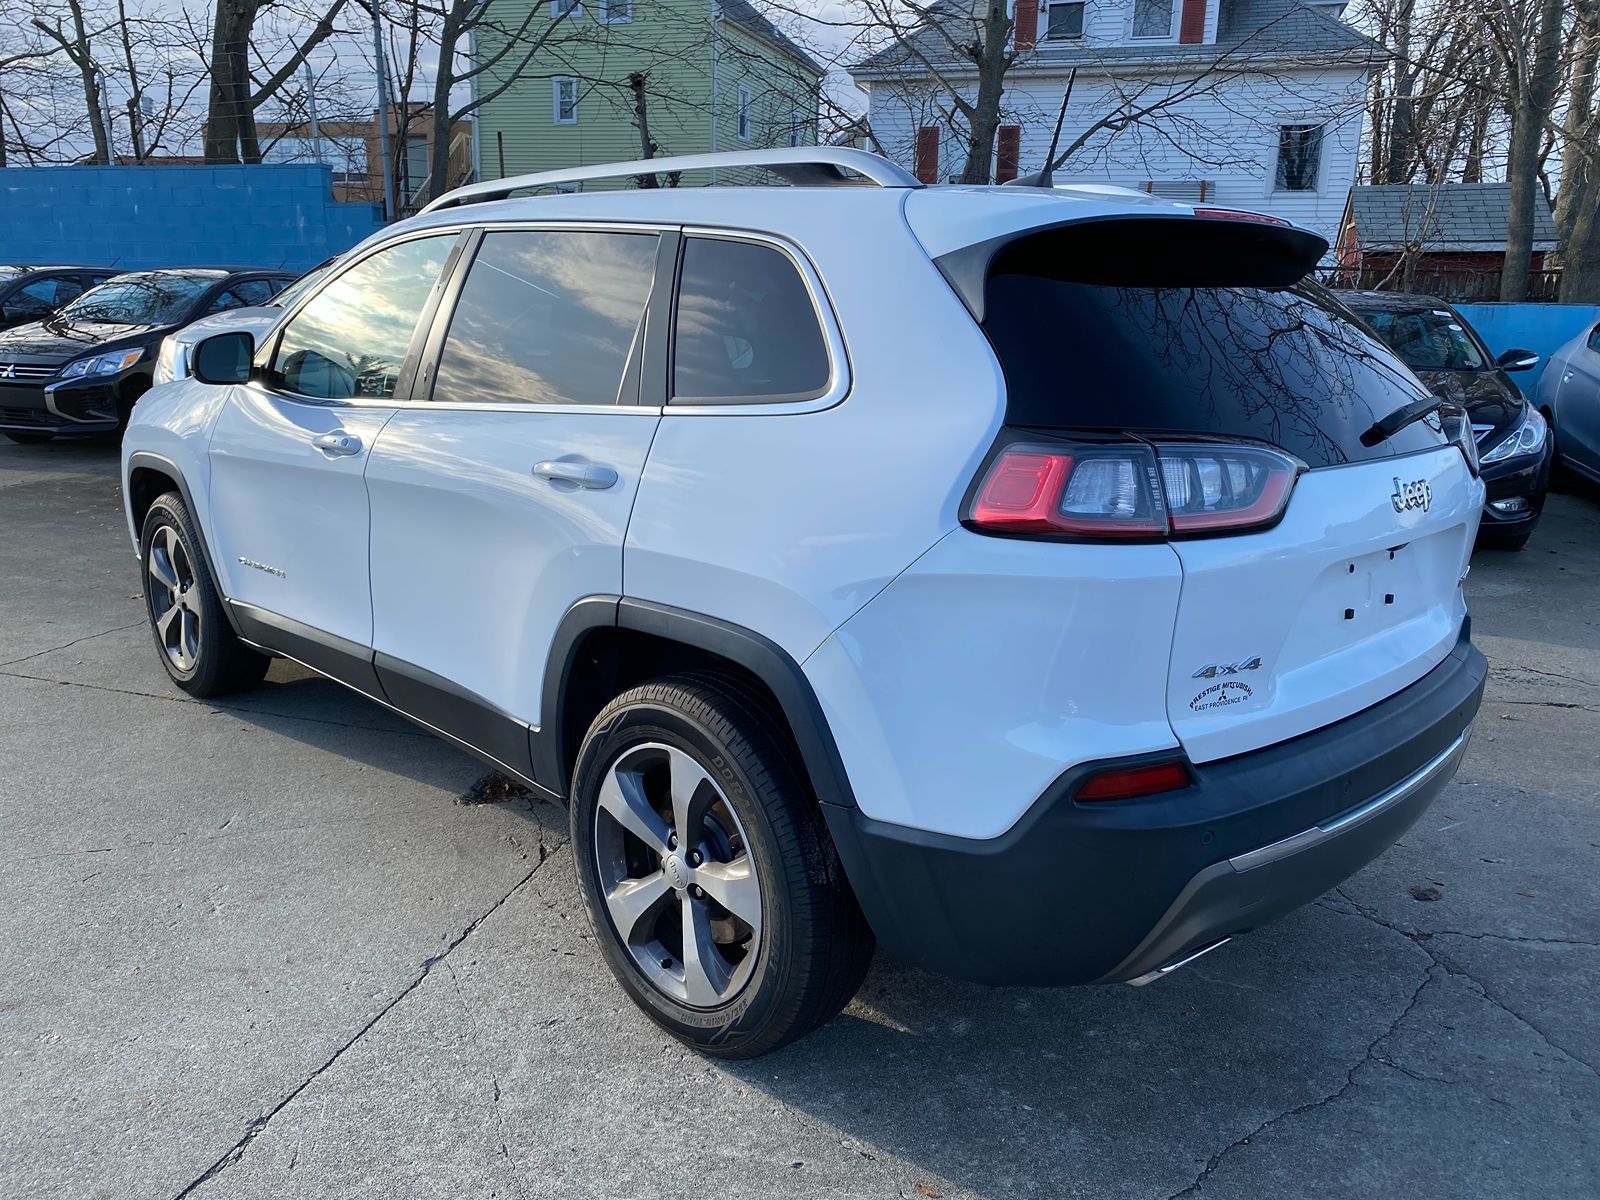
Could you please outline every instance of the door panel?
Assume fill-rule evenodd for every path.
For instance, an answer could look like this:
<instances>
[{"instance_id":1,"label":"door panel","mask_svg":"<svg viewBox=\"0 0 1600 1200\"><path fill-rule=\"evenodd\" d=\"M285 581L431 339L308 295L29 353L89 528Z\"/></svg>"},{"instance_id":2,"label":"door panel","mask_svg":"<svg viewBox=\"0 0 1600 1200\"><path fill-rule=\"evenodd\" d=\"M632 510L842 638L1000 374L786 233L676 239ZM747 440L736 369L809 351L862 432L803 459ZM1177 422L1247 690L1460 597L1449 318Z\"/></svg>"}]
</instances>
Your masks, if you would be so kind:
<instances>
[{"instance_id":1,"label":"door panel","mask_svg":"<svg viewBox=\"0 0 1600 1200\"><path fill-rule=\"evenodd\" d=\"M394 413L394 407L333 406L286 398L253 386L236 387L217 420L211 443L210 506L218 563L227 596L361 646L371 646L371 610L367 573L368 505L363 473L378 433Z\"/></svg>"},{"instance_id":2,"label":"door panel","mask_svg":"<svg viewBox=\"0 0 1600 1200\"><path fill-rule=\"evenodd\" d=\"M421 407L405 409L383 428L365 476L372 507L371 554L373 645L378 652L443 678L502 716L538 726L545 660L557 626L570 605L586 595L622 593L622 544L638 482L659 417L654 411L624 405L609 412L471 411ZM588 486L562 477L585 469L596 483L616 475L610 486ZM467 731L417 713L445 731L473 742ZM535 471L536 465L570 463L577 471ZM484 716L463 706L458 720L468 722Z\"/></svg>"},{"instance_id":3,"label":"door panel","mask_svg":"<svg viewBox=\"0 0 1600 1200\"><path fill-rule=\"evenodd\" d=\"M1600 348L1600 328L1586 342L1572 350L1565 365L1557 399L1559 438L1563 454L1592 472L1600 472Z\"/></svg>"}]
</instances>

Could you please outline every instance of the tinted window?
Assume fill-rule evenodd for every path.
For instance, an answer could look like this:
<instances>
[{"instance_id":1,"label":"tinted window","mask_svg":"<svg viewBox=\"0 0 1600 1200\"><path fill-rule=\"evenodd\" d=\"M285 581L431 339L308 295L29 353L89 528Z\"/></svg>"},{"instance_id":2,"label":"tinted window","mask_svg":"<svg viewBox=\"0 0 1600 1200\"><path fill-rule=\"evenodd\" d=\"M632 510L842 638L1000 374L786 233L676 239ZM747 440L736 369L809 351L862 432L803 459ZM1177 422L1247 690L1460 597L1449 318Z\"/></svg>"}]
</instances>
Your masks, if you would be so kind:
<instances>
[{"instance_id":1,"label":"tinted window","mask_svg":"<svg viewBox=\"0 0 1600 1200\"><path fill-rule=\"evenodd\" d=\"M826 345L808 289L790 257L771 246L725 239L689 238L685 246L675 332L674 398L678 403L805 400L824 394L829 384L829 363Z\"/></svg>"},{"instance_id":2,"label":"tinted window","mask_svg":"<svg viewBox=\"0 0 1600 1200\"><path fill-rule=\"evenodd\" d=\"M20 287L5 301L4 312L9 319L37 319L47 316L63 303L77 295L80 289L71 287L69 282L64 280L36 280Z\"/></svg>"},{"instance_id":3,"label":"tinted window","mask_svg":"<svg viewBox=\"0 0 1600 1200\"><path fill-rule=\"evenodd\" d=\"M181 319L204 291L215 282L216 276L190 276L162 273L145 275L126 276L113 279L86 292L63 310L63 317L70 320L152 326L173 324Z\"/></svg>"},{"instance_id":4,"label":"tinted window","mask_svg":"<svg viewBox=\"0 0 1600 1200\"><path fill-rule=\"evenodd\" d=\"M1590 333L1587 342L1589 348L1593 350L1600 351L1600 325L1597 325Z\"/></svg>"},{"instance_id":5,"label":"tinted window","mask_svg":"<svg viewBox=\"0 0 1600 1200\"><path fill-rule=\"evenodd\" d=\"M268 280L247 280L234 285L217 296L206 309L207 313L215 313L235 308L260 306L269 303L278 288L278 284Z\"/></svg>"},{"instance_id":6,"label":"tinted window","mask_svg":"<svg viewBox=\"0 0 1600 1200\"><path fill-rule=\"evenodd\" d=\"M318 398L392 397L419 317L457 236L453 233L401 242L364 259L332 281L287 324L275 355L273 370L280 386L289 391Z\"/></svg>"},{"instance_id":7,"label":"tinted window","mask_svg":"<svg viewBox=\"0 0 1600 1200\"><path fill-rule=\"evenodd\" d=\"M1485 367L1485 361L1472 336L1454 313L1441 309L1401 311L1379 309L1369 310L1357 310L1385 343L1409 366L1417 370L1479 370Z\"/></svg>"},{"instance_id":8,"label":"tinted window","mask_svg":"<svg viewBox=\"0 0 1600 1200\"><path fill-rule=\"evenodd\" d=\"M290 283L274 296L270 302L274 306L287 309L293 307L301 297L317 285L320 280L328 274L331 265L331 261L314 268Z\"/></svg>"},{"instance_id":9,"label":"tinted window","mask_svg":"<svg viewBox=\"0 0 1600 1200\"><path fill-rule=\"evenodd\" d=\"M1228 254L1212 262L1197 237L1172 222L1181 252L1144 262L1123 240L1086 227L1022 241L1002 253L986 285L984 328L1003 367L1008 391L1008 422L1023 426L1203 434L1252 439L1279 446L1316 467L1438 446L1442 438L1425 422L1416 422L1376 447L1363 447L1359 437L1379 418L1426 394L1381 342L1326 290L1309 283L1245 286L1253 272L1295 271L1273 260L1273 245L1251 250L1248 229L1218 235ZM1185 286L1185 276L1207 286Z\"/></svg>"},{"instance_id":10,"label":"tinted window","mask_svg":"<svg viewBox=\"0 0 1600 1200\"><path fill-rule=\"evenodd\" d=\"M650 294L658 243L656 235L530 231L487 233L470 268L444 344L432 398L436 401L610 404L619 402L619 393Z\"/></svg>"}]
</instances>

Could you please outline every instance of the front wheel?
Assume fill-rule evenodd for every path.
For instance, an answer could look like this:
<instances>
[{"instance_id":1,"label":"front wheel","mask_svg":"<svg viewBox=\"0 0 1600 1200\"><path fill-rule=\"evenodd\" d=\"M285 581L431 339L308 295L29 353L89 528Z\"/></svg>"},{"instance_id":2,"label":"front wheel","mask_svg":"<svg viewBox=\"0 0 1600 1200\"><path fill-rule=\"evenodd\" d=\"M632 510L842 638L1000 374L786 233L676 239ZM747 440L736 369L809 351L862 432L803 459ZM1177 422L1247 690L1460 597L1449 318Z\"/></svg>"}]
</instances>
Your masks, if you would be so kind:
<instances>
[{"instance_id":1,"label":"front wheel","mask_svg":"<svg viewBox=\"0 0 1600 1200\"><path fill-rule=\"evenodd\" d=\"M845 878L815 800L803 780L786 733L756 694L732 679L692 675L662 679L623 693L599 714L583 742L574 772L570 824L578 880L592 926L613 974L636 1003L668 1032L710 1055L749 1058L791 1042L829 1020L851 999L870 962L874 941Z\"/></svg>"},{"instance_id":2,"label":"front wheel","mask_svg":"<svg viewBox=\"0 0 1600 1200\"><path fill-rule=\"evenodd\" d=\"M163 665L172 681L195 697L208 698L254 686L262 680L271 660L242 643L231 629L200 547L199 537L181 496L168 492L154 500L143 521L140 541L143 591L153 636Z\"/></svg>"}]
</instances>

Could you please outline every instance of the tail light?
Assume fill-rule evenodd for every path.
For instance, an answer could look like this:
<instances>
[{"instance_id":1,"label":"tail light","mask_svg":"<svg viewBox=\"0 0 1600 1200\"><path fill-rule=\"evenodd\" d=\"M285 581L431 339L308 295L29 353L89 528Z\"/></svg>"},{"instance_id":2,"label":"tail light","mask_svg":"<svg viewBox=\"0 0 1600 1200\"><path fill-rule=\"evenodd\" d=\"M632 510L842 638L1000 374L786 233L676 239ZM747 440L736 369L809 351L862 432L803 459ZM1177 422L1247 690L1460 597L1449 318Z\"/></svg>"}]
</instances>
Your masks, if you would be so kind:
<instances>
[{"instance_id":1,"label":"tail light","mask_svg":"<svg viewBox=\"0 0 1600 1200\"><path fill-rule=\"evenodd\" d=\"M1303 464L1286 454L1260 447L1217 443L1050 443L1007 444L993 457L967 505L964 523L981 532L1093 539L1151 539L1237 532L1268 527L1279 520Z\"/></svg>"},{"instance_id":2,"label":"tail light","mask_svg":"<svg viewBox=\"0 0 1600 1200\"><path fill-rule=\"evenodd\" d=\"M1243 221L1279 226L1292 226L1291 222L1279 217L1243 210L1203 207L1194 208L1194 216L1204 218Z\"/></svg>"}]
</instances>

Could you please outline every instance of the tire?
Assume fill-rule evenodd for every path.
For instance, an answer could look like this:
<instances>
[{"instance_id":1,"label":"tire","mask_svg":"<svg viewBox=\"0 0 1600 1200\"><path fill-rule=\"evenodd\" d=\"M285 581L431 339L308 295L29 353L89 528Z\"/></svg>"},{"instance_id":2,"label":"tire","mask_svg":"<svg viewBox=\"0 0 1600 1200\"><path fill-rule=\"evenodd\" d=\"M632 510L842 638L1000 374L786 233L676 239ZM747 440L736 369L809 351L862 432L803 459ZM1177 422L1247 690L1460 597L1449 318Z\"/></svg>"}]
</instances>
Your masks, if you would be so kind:
<instances>
[{"instance_id":1,"label":"tire","mask_svg":"<svg viewBox=\"0 0 1600 1200\"><path fill-rule=\"evenodd\" d=\"M1523 549L1532 535L1533 529L1523 528L1508 532L1492 528L1481 528L1477 540L1480 546L1495 550L1515 552Z\"/></svg>"},{"instance_id":2,"label":"tire","mask_svg":"<svg viewBox=\"0 0 1600 1200\"><path fill-rule=\"evenodd\" d=\"M569 817L578 882L596 938L615 977L639 1007L669 1033L706 1054L724 1058L752 1058L798 1039L833 1018L853 996L869 966L875 942L848 884L787 732L755 692L736 679L697 674L667 677L633 689L614 699L594 720L577 755ZM704 970L684 963L686 921L701 935L687 940Z\"/></svg>"},{"instance_id":3,"label":"tire","mask_svg":"<svg viewBox=\"0 0 1600 1200\"><path fill-rule=\"evenodd\" d=\"M5 437L15 443L27 445L44 443L53 440L55 434L48 432L8 431L3 431Z\"/></svg>"},{"instance_id":4,"label":"tire","mask_svg":"<svg viewBox=\"0 0 1600 1200\"><path fill-rule=\"evenodd\" d=\"M142 589L153 638L161 661L173 683L191 695L207 699L259 685L271 660L239 641L229 623L207 565L196 529L180 495L166 492L152 503L141 528Z\"/></svg>"}]
</instances>

